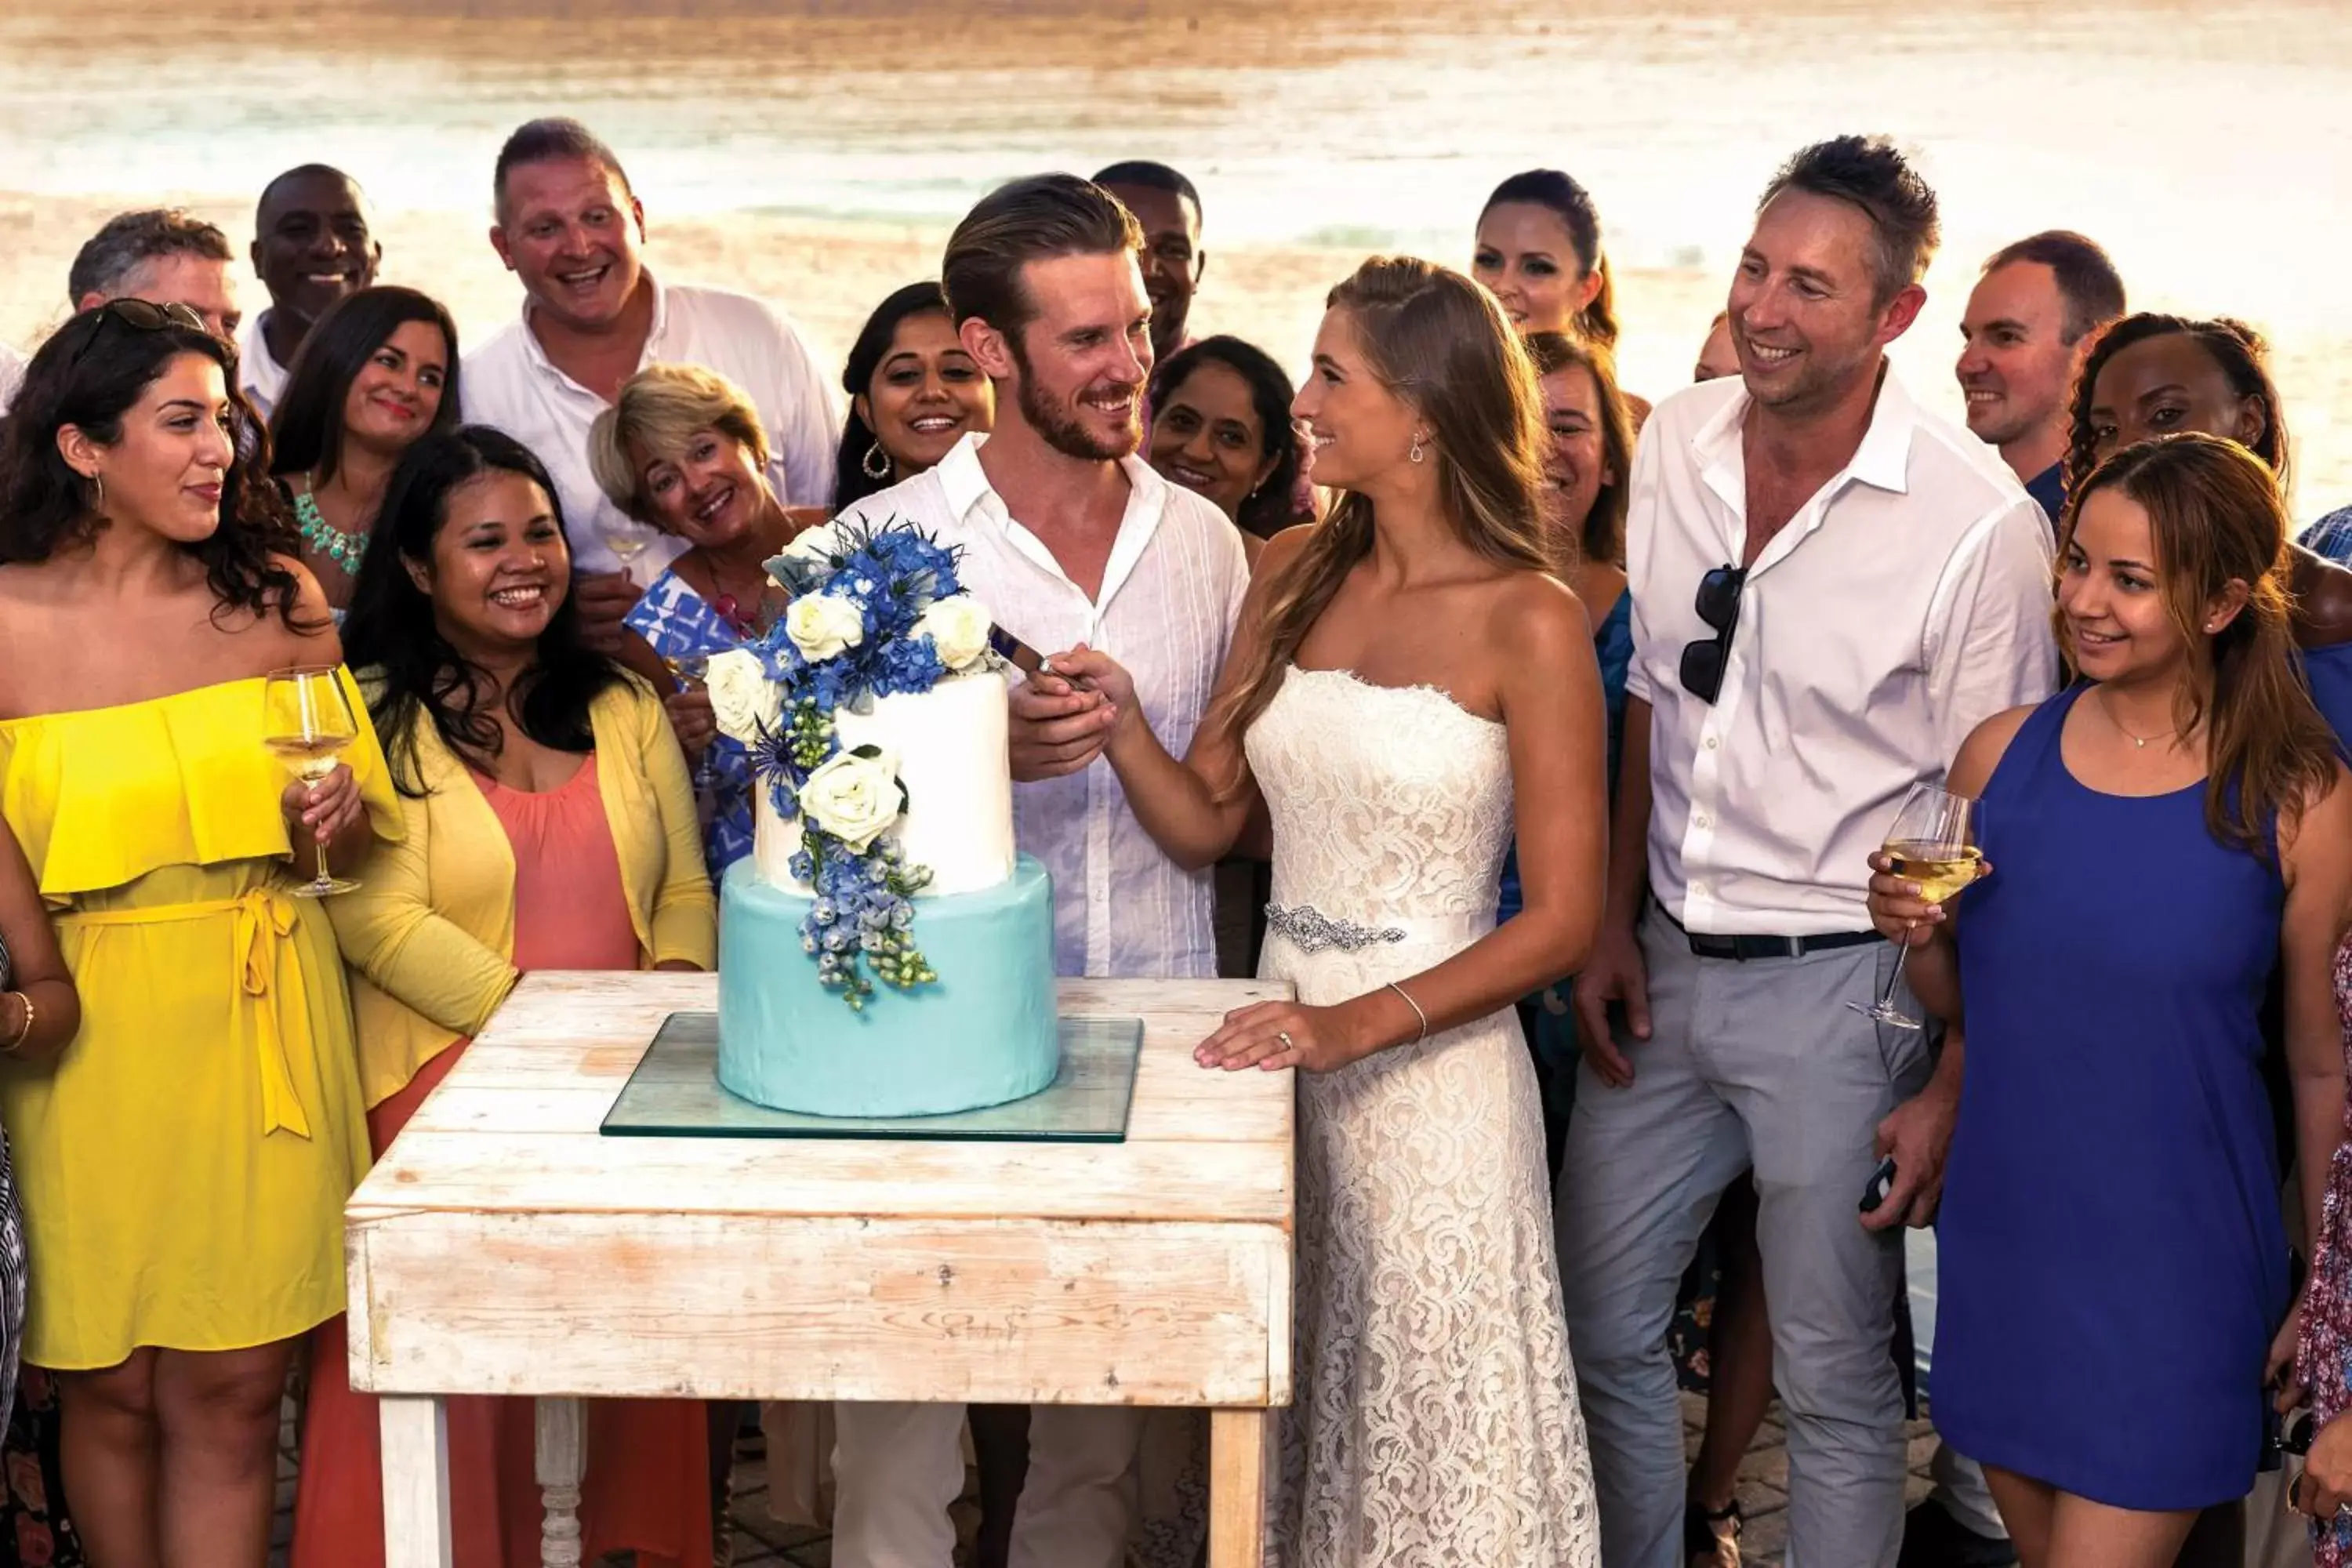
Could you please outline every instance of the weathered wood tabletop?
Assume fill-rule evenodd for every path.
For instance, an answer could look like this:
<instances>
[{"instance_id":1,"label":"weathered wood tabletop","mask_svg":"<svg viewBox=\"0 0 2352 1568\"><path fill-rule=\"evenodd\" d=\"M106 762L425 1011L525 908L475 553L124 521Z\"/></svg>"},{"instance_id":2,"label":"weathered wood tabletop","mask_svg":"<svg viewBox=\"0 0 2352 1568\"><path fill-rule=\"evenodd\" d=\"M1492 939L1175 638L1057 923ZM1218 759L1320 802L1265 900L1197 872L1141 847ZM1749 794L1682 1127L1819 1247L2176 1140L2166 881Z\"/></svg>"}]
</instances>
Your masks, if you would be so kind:
<instances>
[{"instance_id":1,"label":"weathered wood tabletop","mask_svg":"<svg viewBox=\"0 0 2352 1568\"><path fill-rule=\"evenodd\" d=\"M1190 1054L1227 1009L1288 994L1287 986L1244 981L1063 981L1063 1013L1142 1017L1146 1026L1124 1143L1031 1143L601 1136L598 1128L668 1014L716 1008L716 976L698 973L536 973L527 977L347 1205L352 1382L382 1398L388 1568L447 1568L447 1465L439 1397L455 1394L538 1395L550 1564L577 1563L579 1396L1167 1405L1213 1410L1212 1568L1257 1568L1270 1412L1291 1399L1293 1093L1290 1073L1202 1071Z\"/></svg>"}]
</instances>

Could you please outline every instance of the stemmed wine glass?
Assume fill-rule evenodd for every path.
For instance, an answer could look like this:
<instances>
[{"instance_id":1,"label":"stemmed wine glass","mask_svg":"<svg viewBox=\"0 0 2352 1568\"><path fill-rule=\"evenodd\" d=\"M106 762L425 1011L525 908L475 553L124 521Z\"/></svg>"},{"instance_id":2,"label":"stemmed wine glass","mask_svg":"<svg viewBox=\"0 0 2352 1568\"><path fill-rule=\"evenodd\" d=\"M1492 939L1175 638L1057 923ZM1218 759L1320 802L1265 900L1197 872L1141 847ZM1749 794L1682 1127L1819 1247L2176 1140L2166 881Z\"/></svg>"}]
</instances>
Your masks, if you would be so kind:
<instances>
[{"instance_id":1,"label":"stemmed wine glass","mask_svg":"<svg viewBox=\"0 0 2352 1568\"><path fill-rule=\"evenodd\" d=\"M1983 866L1977 837L1977 801L1925 783L1913 785L1885 842L1884 852L1890 861L1890 874L1917 886L1925 901L1939 905L1948 901L1978 878ZM1894 998L1911 944L1906 941L1898 947L1897 958L1884 994L1874 1005L1848 1002L1847 1006L1878 1022L1902 1029L1917 1030L1925 1026L1895 1006Z\"/></svg>"},{"instance_id":2,"label":"stemmed wine glass","mask_svg":"<svg viewBox=\"0 0 2352 1568\"><path fill-rule=\"evenodd\" d=\"M662 657L661 663L682 691L698 689L707 683L709 659L707 656L694 655L680 657ZM698 756L690 772L690 781L698 792L709 783L711 746L707 745Z\"/></svg>"},{"instance_id":3,"label":"stemmed wine glass","mask_svg":"<svg viewBox=\"0 0 2352 1568\"><path fill-rule=\"evenodd\" d=\"M634 563L653 542L652 535L641 526L623 521L608 521L600 527L601 537L620 563L620 571L625 574L632 574Z\"/></svg>"},{"instance_id":4,"label":"stemmed wine glass","mask_svg":"<svg viewBox=\"0 0 2352 1568\"><path fill-rule=\"evenodd\" d=\"M334 666L314 666L274 670L266 677L264 697L264 745L298 778L313 786L332 773L344 751L357 740L357 721ZM361 884L331 874L326 843L316 844L317 878L290 890L298 897L322 897L353 890Z\"/></svg>"}]
</instances>

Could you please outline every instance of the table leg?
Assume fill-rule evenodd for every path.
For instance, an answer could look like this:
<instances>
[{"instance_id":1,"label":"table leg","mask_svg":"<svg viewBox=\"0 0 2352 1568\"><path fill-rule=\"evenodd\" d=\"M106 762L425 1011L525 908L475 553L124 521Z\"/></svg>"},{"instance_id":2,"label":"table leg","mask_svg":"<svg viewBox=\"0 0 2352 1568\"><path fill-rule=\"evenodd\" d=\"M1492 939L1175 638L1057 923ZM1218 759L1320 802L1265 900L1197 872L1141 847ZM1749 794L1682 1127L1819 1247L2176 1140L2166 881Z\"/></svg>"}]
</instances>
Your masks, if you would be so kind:
<instances>
[{"instance_id":1,"label":"table leg","mask_svg":"<svg viewBox=\"0 0 2352 1568\"><path fill-rule=\"evenodd\" d=\"M379 1401L384 1516L386 1568L453 1568L446 1415L441 1400L433 1397L383 1396Z\"/></svg>"},{"instance_id":2,"label":"table leg","mask_svg":"<svg viewBox=\"0 0 2352 1568\"><path fill-rule=\"evenodd\" d=\"M1211 1414L1211 1466L1209 1568L1262 1568L1267 1503L1267 1461L1274 1411L1253 1409L1214 1409Z\"/></svg>"},{"instance_id":3,"label":"table leg","mask_svg":"<svg viewBox=\"0 0 2352 1568\"><path fill-rule=\"evenodd\" d=\"M540 1398L535 1403L536 1478L541 1489L544 1514L541 1552L543 1568L581 1568L583 1553L581 1524L578 1517L585 1464L583 1402L575 1398Z\"/></svg>"}]
</instances>

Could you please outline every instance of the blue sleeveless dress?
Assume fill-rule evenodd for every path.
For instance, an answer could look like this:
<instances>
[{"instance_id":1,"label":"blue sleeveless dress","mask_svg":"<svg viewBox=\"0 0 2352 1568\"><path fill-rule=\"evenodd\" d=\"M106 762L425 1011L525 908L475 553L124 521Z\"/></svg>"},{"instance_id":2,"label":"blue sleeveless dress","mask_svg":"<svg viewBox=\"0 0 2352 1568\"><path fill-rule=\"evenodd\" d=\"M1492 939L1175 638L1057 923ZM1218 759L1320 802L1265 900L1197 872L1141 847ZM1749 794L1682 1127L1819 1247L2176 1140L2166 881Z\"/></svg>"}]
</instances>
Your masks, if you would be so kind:
<instances>
[{"instance_id":1,"label":"blue sleeveless dress","mask_svg":"<svg viewBox=\"0 0 2352 1568\"><path fill-rule=\"evenodd\" d=\"M2082 686L2045 702L2021 729L1984 791L1979 836L1994 874L1966 897L1958 946L1968 1034L1963 1090L1937 1228L1940 1281L1934 1419L1958 1453L2101 1502L2135 1510L2191 1510L2242 1498L2252 1484L2263 1444L2266 1348L2291 1304L2276 1155L2261 1070L2260 1006L2276 956L2284 888L2273 865L2214 840L2203 823L2204 784L2147 799L2100 795L2079 783L2062 763L2059 735Z\"/></svg>"}]
</instances>

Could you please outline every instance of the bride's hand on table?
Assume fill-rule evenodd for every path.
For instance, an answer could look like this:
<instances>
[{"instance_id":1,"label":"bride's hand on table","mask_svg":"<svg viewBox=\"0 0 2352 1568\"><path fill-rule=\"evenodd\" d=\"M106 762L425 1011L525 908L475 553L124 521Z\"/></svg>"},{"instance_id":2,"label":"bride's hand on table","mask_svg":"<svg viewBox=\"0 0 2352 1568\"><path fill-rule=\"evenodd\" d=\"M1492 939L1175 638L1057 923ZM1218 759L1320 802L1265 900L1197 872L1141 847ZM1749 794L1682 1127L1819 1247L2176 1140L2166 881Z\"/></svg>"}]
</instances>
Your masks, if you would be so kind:
<instances>
[{"instance_id":1,"label":"bride's hand on table","mask_svg":"<svg viewBox=\"0 0 2352 1568\"><path fill-rule=\"evenodd\" d=\"M1254 1067L1268 1071L1294 1068L1311 1072L1330 1072L1370 1054L1370 1046L1348 1006L1310 1006L1292 1002L1265 1002L1228 1012L1221 1027L1195 1048L1195 1060L1202 1068L1233 1070Z\"/></svg>"}]
</instances>

